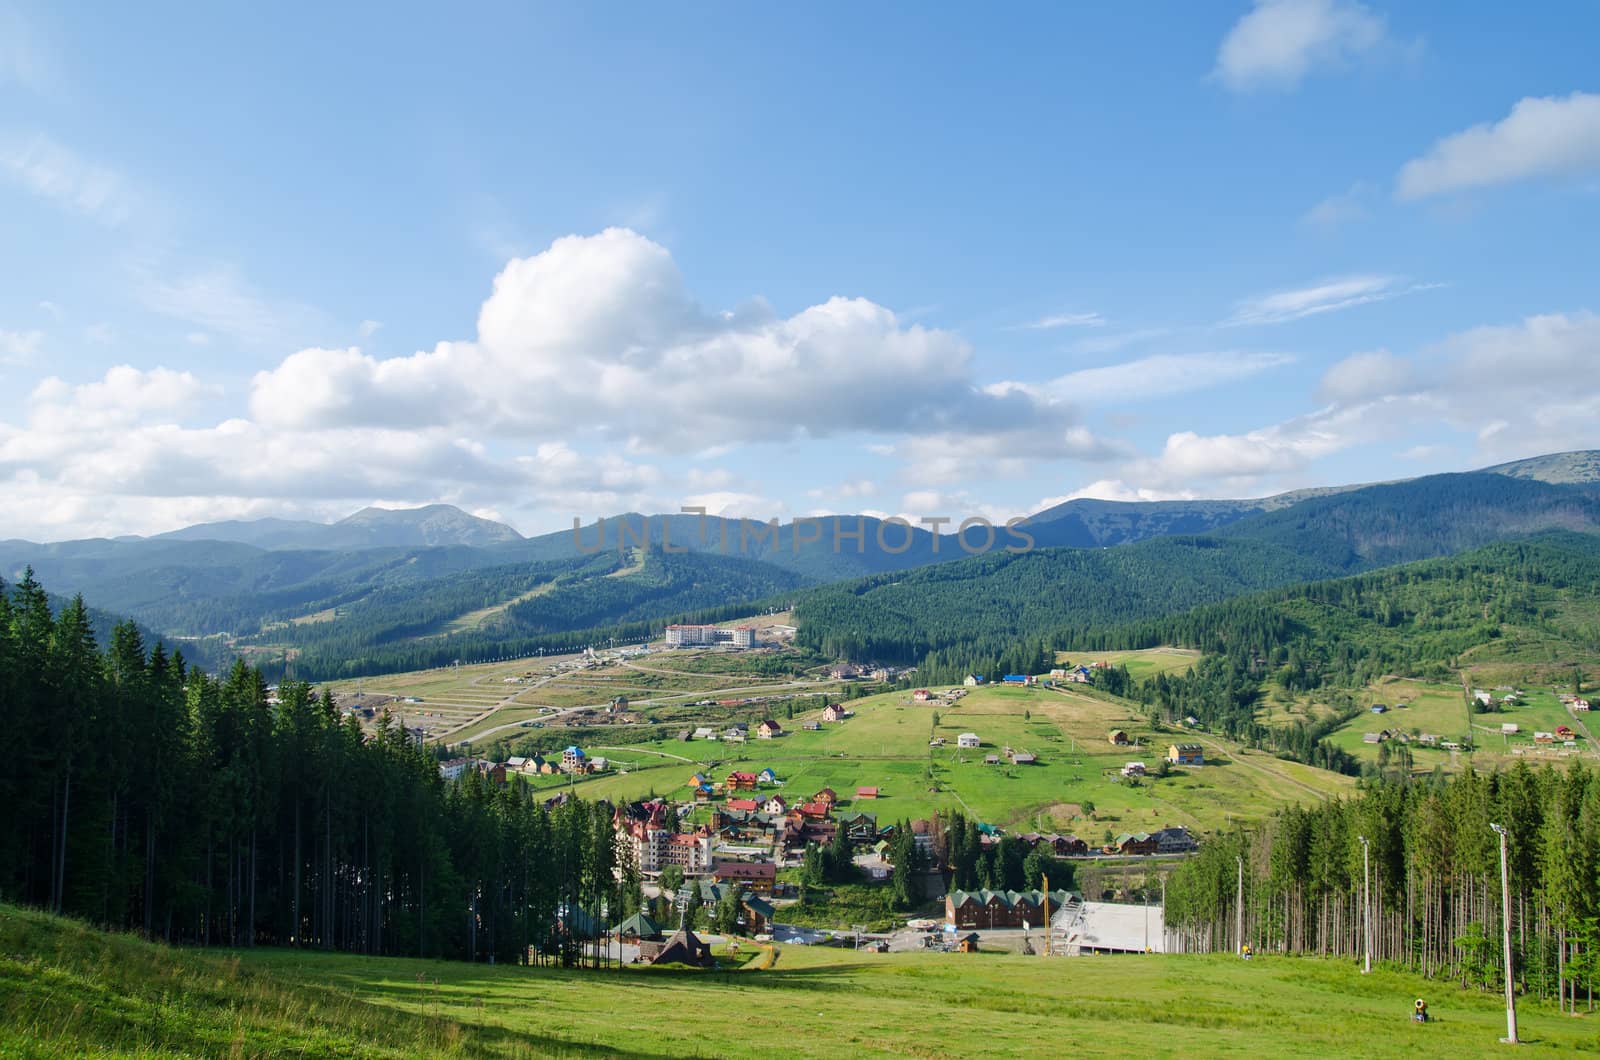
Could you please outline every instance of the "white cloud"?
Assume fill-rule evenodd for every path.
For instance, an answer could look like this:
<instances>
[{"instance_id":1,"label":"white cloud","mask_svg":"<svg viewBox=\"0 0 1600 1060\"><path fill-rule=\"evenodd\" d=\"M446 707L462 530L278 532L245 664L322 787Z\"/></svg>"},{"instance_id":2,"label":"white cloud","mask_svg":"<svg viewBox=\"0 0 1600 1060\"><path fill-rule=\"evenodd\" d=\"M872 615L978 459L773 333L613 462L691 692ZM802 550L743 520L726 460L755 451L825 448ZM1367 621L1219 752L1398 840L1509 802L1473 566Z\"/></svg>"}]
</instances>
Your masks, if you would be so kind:
<instances>
[{"instance_id":1,"label":"white cloud","mask_svg":"<svg viewBox=\"0 0 1600 1060\"><path fill-rule=\"evenodd\" d=\"M1100 355L1116 353L1128 347L1165 337L1172 334L1172 329L1164 327L1148 327L1112 334L1091 336L1076 340L1071 347L1075 352L1087 354Z\"/></svg>"},{"instance_id":2,"label":"white cloud","mask_svg":"<svg viewBox=\"0 0 1600 1060\"><path fill-rule=\"evenodd\" d=\"M0 329L0 364L17 364L26 363L37 353L44 338L44 332L37 330L19 331Z\"/></svg>"},{"instance_id":3,"label":"white cloud","mask_svg":"<svg viewBox=\"0 0 1600 1060\"><path fill-rule=\"evenodd\" d=\"M1243 91L1264 87L1293 87L1315 68L1341 66L1379 47L1386 39L1385 19L1353 0L1257 0L1252 10L1233 26L1219 47L1214 74L1231 90Z\"/></svg>"},{"instance_id":4,"label":"white cloud","mask_svg":"<svg viewBox=\"0 0 1600 1060\"><path fill-rule=\"evenodd\" d=\"M1075 371L1051 381L1044 389L1061 400L1100 403L1140 401L1203 389L1229 382L1236 382L1294 362L1295 358L1287 354L1220 351L1181 355L1159 354L1124 363Z\"/></svg>"},{"instance_id":5,"label":"white cloud","mask_svg":"<svg viewBox=\"0 0 1600 1060\"><path fill-rule=\"evenodd\" d=\"M1362 220L1369 216L1369 210L1366 204L1372 193L1372 187L1364 182L1358 182L1345 192L1326 198L1311 208L1301 219L1303 225L1325 231L1329 231L1354 222Z\"/></svg>"},{"instance_id":6,"label":"white cloud","mask_svg":"<svg viewBox=\"0 0 1600 1060\"><path fill-rule=\"evenodd\" d=\"M31 193L51 201L67 211L110 225L118 225L127 220L133 210L133 198L120 174L106 167L86 161L64 146L44 136L36 136L26 141L0 145L0 172Z\"/></svg>"},{"instance_id":7,"label":"white cloud","mask_svg":"<svg viewBox=\"0 0 1600 1060\"><path fill-rule=\"evenodd\" d=\"M973 383L969 345L952 332L902 324L892 311L863 299L835 298L782 318L759 300L727 313L706 312L693 300L667 249L630 231L611 228L597 236L560 238L542 253L507 264L479 313L478 337L407 356L377 360L355 349L304 349L254 380L251 404L255 414L287 428L336 418L351 423L387 421L397 407L421 423L454 423L514 438L574 432L629 444L639 452L799 437L960 429L977 433L1069 424L1070 410L1021 392L994 393Z\"/></svg>"},{"instance_id":8,"label":"white cloud","mask_svg":"<svg viewBox=\"0 0 1600 1060\"><path fill-rule=\"evenodd\" d=\"M192 519L238 514L336 513L377 500L399 503L447 502L524 517L536 529L557 528L573 515L674 509L688 498L720 511L783 514L783 507L721 469L687 470L687 459L748 444L851 434L895 457L902 477L1022 474L1039 462L1129 455L1081 426L1070 404L1020 386L982 386L973 376L971 349L955 333L907 324L888 309L863 299L834 298L783 317L757 299L728 312L704 310L693 298L666 249L624 229L562 239L540 254L507 264L481 308L476 335L404 356L378 358L357 347L307 347L254 376L246 395L225 395L189 373L121 367L89 384L50 378L37 387L24 424L0 424L0 498L37 501L12 533L32 527L39 536L171 529L176 512ZM200 326L188 335L272 341L283 328L278 308L227 268L167 282L146 269L142 294L153 307ZM840 486L840 498L875 495L878 486L863 478ZM242 396L249 418L226 418ZM673 458L657 467L652 452Z\"/></svg>"},{"instance_id":9,"label":"white cloud","mask_svg":"<svg viewBox=\"0 0 1600 1060\"><path fill-rule=\"evenodd\" d=\"M1398 175L1396 195L1406 201L1457 191L1541 177L1600 172L1600 94L1575 92L1566 97L1526 97L1516 103L1507 117L1493 124L1481 124L1441 139L1428 153L1405 164Z\"/></svg>"},{"instance_id":10,"label":"white cloud","mask_svg":"<svg viewBox=\"0 0 1600 1060\"><path fill-rule=\"evenodd\" d=\"M382 325L379 321L368 319L362 321L359 327L359 332L362 338L369 338L381 329Z\"/></svg>"},{"instance_id":11,"label":"white cloud","mask_svg":"<svg viewBox=\"0 0 1600 1060\"><path fill-rule=\"evenodd\" d=\"M1188 430L1170 435L1159 455L1130 464L1125 477L1160 489L1205 481L1225 481L1234 489L1258 482L1263 477L1299 472L1318 460L1347 449L1402 438L1412 442L1399 454L1408 459L1431 459L1447 441L1470 438L1484 462L1594 446L1600 414L1600 380L1591 367L1600 362L1600 315L1587 312L1533 316L1514 324L1479 327L1449 337L1409 357L1380 350L1347 357L1328 370L1319 391L1328 404L1308 414L1246 432L1203 435Z\"/></svg>"},{"instance_id":12,"label":"white cloud","mask_svg":"<svg viewBox=\"0 0 1600 1060\"><path fill-rule=\"evenodd\" d=\"M210 344L211 338L208 333L201 331L191 331L186 336L186 340L189 344L197 346L205 346Z\"/></svg>"},{"instance_id":13,"label":"white cloud","mask_svg":"<svg viewBox=\"0 0 1600 1060\"><path fill-rule=\"evenodd\" d=\"M0 83L9 81L34 91L42 91L51 86L56 78L54 58L31 24L24 19L19 11L6 6L0 8Z\"/></svg>"},{"instance_id":14,"label":"white cloud","mask_svg":"<svg viewBox=\"0 0 1600 1060\"><path fill-rule=\"evenodd\" d=\"M136 292L149 309L192 325L210 333L224 335L246 344L260 346L273 343L298 340L321 324L319 313L306 306L262 294L233 266L223 264L174 276L162 275L154 266L142 265L133 270Z\"/></svg>"},{"instance_id":15,"label":"white cloud","mask_svg":"<svg viewBox=\"0 0 1600 1060\"><path fill-rule=\"evenodd\" d=\"M1135 478L1169 487L1213 480L1246 480L1300 470L1309 464L1367 439L1372 422L1369 405L1353 409L1327 408L1277 424L1237 434L1202 435L1189 430L1169 435L1159 456L1143 464Z\"/></svg>"},{"instance_id":16,"label":"white cloud","mask_svg":"<svg viewBox=\"0 0 1600 1060\"><path fill-rule=\"evenodd\" d=\"M1409 362L1385 350L1379 350L1355 354L1333 365L1325 375L1321 383L1319 393L1324 400L1348 403L1356 402L1387 394L1398 394L1406 391L1412 383L1412 370Z\"/></svg>"},{"instance_id":17,"label":"white cloud","mask_svg":"<svg viewBox=\"0 0 1600 1060\"><path fill-rule=\"evenodd\" d=\"M1099 437L1081 424L1061 429L1031 428L985 433L944 432L910 436L896 446L894 452L903 462L901 477L918 487L944 486L965 481L1022 478L1046 462L1067 461L1098 462L1128 457L1132 452L1121 443Z\"/></svg>"},{"instance_id":18,"label":"white cloud","mask_svg":"<svg viewBox=\"0 0 1600 1060\"><path fill-rule=\"evenodd\" d=\"M1033 512L1041 512L1076 499L1092 499L1127 502L1145 502L1194 499L1200 495L1193 490L1187 489L1169 490L1134 486L1120 479L1100 479L1065 495L1041 499L1033 508Z\"/></svg>"},{"instance_id":19,"label":"white cloud","mask_svg":"<svg viewBox=\"0 0 1600 1060\"><path fill-rule=\"evenodd\" d=\"M1238 303L1234 314L1222 325L1235 326L1277 324L1384 300L1439 286L1435 284L1407 284L1399 278L1379 275L1358 275L1333 279L1315 285L1254 296Z\"/></svg>"},{"instance_id":20,"label":"white cloud","mask_svg":"<svg viewBox=\"0 0 1600 1060\"><path fill-rule=\"evenodd\" d=\"M731 518L740 517L763 521L774 518L785 519L789 510L784 502L757 494L734 491L710 491L691 495L684 498L683 505L689 507L704 507L706 515Z\"/></svg>"},{"instance_id":21,"label":"white cloud","mask_svg":"<svg viewBox=\"0 0 1600 1060\"><path fill-rule=\"evenodd\" d=\"M1020 326L1024 329L1033 330L1047 330L1068 327L1104 327L1108 321L1098 312L1079 312L1050 315Z\"/></svg>"}]
</instances>

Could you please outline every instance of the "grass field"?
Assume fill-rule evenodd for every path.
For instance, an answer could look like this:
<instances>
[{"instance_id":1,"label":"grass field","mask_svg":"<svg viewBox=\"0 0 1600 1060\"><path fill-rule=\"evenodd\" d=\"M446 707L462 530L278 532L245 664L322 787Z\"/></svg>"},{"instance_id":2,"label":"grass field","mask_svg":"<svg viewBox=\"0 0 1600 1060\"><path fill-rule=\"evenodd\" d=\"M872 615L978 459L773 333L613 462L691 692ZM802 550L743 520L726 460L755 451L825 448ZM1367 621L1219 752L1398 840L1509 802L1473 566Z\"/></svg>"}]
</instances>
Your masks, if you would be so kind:
<instances>
[{"instance_id":1,"label":"grass field","mask_svg":"<svg viewBox=\"0 0 1600 1060\"><path fill-rule=\"evenodd\" d=\"M1100 652L1058 652L1056 658L1057 666L1092 665L1100 661L1112 666L1121 665L1127 668L1132 679L1142 681L1161 673L1181 672L1190 669L1200 657L1200 653L1189 649L1162 647L1153 649Z\"/></svg>"},{"instance_id":2,"label":"grass field","mask_svg":"<svg viewBox=\"0 0 1600 1060\"><path fill-rule=\"evenodd\" d=\"M781 791L791 802L829 786L841 795L843 809L870 811L889 821L957 810L1004 827L1072 830L1094 841L1106 832L1139 831L1180 824L1204 830L1222 829L1234 821L1259 820L1286 803L1312 801L1350 790L1353 780L1201 735L1155 731L1124 702L1080 692L998 687L973 691L954 704L915 704L908 693L896 692L852 701L855 717L810 733L800 723L819 714L810 710L782 723L792 731L777 740L668 742L656 745L661 751L693 760L647 765L648 755L617 752L614 757L638 760L642 767L632 773L585 779L576 786L586 798L627 799L654 794L689 800L689 775L702 768L719 781L735 768L755 772L771 766L783 781ZM1126 761L1143 759L1152 769L1172 741L1201 739L1213 764L1173 770L1170 776L1129 786L1117 775ZM1009 747L1038 755L1035 765L986 764L984 759ZM1123 728L1144 746L1116 748L1106 739L1111 728ZM971 730L984 741L977 751L957 749L957 736ZM878 799L855 800L857 787L880 787ZM934 735L946 738L945 747L929 748Z\"/></svg>"},{"instance_id":3,"label":"grass field","mask_svg":"<svg viewBox=\"0 0 1600 1060\"><path fill-rule=\"evenodd\" d=\"M276 950L239 953L174 949L98 933L80 925L0 905L0 1054L8 1056L316 1056L367 1057L708 1056L839 1057L878 1053L918 1057L1029 1056L1058 1052L1100 1056L1319 1056L1504 1055L1502 998L1379 968L1363 977L1354 961L1261 957L1247 963L1223 956L1143 956L1046 959L985 953L868 955L845 950L782 947L771 969L704 973L635 968L605 972L503 967ZM1564 1017L1521 998L1518 1026L1530 1052L1551 1055L1600 1050L1594 1017ZM1419 1026L1408 1019L1412 998L1427 997L1435 1022Z\"/></svg>"},{"instance_id":4,"label":"grass field","mask_svg":"<svg viewBox=\"0 0 1600 1060\"><path fill-rule=\"evenodd\" d=\"M1440 735L1444 740L1461 741L1468 733L1468 714L1460 685L1432 684L1409 680L1389 679L1368 688L1360 700L1364 708L1380 703L1390 708L1386 713L1373 714L1367 709L1327 738L1330 743L1358 756L1376 760L1379 747L1362 742L1365 733L1398 730L1410 734L1417 732ZM1419 768L1431 768L1436 764L1450 765L1453 752L1413 742L1408 745Z\"/></svg>"},{"instance_id":5,"label":"grass field","mask_svg":"<svg viewBox=\"0 0 1600 1060\"><path fill-rule=\"evenodd\" d=\"M744 697L800 690L796 677L765 676L748 670L771 658L769 653L667 652L584 665L581 656L553 656L411 672L337 682L330 685L343 696L361 694L398 697L389 709L405 716L407 723L423 728L430 739L473 740L493 731L504 736L507 726L545 716L540 707L567 709L603 706L619 693L639 704L653 707L689 704L702 697ZM807 682L802 683L806 690L837 689L837 682ZM373 704L372 698L356 703Z\"/></svg>"},{"instance_id":6,"label":"grass field","mask_svg":"<svg viewBox=\"0 0 1600 1060\"><path fill-rule=\"evenodd\" d=\"M1408 746L1416 770L1430 770L1439 765L1450 771L1471 765L1479 769L1493 769L1525 756L1534 760L1595 753L1594 743L1584 735L1588 724L1583 716L1574 717L1550 689L1526 689L1519 705L1468 715L1460 684L1432 684L1408 679L1388 678L1363 691L1363 704L1383 703L1392 708L1382 715L1363 712L1326 738L1331 743L1363 759L1377 760L1379 746L1363 743L1362 734L1389 729L1409 733L1435 733L1447 740L1460 740L1470 732L1474 748L1470 753L1450 751L1412 741ZM1553 731L1563 724L1576 730L1577 752L1534 743L1534 731ZM1520 728L1516 734L1502 735L1502 723L1514 723Z\"/></svg>"}]
</instances>

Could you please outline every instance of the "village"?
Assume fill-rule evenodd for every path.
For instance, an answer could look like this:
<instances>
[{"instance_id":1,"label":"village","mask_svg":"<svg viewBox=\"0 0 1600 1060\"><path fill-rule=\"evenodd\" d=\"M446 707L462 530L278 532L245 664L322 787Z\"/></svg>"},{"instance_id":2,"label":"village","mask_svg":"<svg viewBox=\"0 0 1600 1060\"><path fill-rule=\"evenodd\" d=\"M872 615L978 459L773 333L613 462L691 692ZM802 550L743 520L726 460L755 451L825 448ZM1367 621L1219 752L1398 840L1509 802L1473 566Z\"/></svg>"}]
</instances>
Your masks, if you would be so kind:
<instances>
[{"instance_id":1,"label":"village","mask_svg":"<svg viewBox=\"0 0 1600 1060\"><path fill-rule=\"evenodd\" d=\"M439 762L440 777L454 781L474 772L497 786L529 782L553 807L579 791L609 804L619 859L639 873L648 908L612 929L585 917L589 930L605 935L626 959L694 964L710 950L686 925L709 922L719 909L736 908L738 934L762 942L863 945L884 949L926 948L957 952L979 947L1059 954L1164 951L1159 907L1121 900L1115 885L1088 896L1072 885L1075 865L1142 865L1153 879L1199 848L1199 836L1183 823L1097 835L975 822L981 855L1012 847L1019 858L1039 854L1069 886L956 888L946 833L951 817L941 812L904 817L895 812L911 795L880 783L810 786L784 772L793 755L776 754L764 765L759 747L783 748L789 740L843 732L859 721L856 703L833 702L795 718L687 727L674 732L674 743L705 746L712 760L739 759L720 770L689 762L675 778L669 765L653 767L648 775L675 794L625 797L628 778L613 758L571 744L558 754L510 754L499 760L459 756ZM820 850L848 852L850 887L889 889L898 871L914 871L918 902L892 927L879 922L873 930L817 927L816 905L830 890L806 885L806 854ZM914 710L937 731L940 712L957 711L975 693L1040 695L1055 684L1089 685L1094 667L1057 668L1047 675L1006 675L989 692L978 674L949 689L915 688L893 694L894 710ZM951 754L965 769L1038 769L1039 752L1006 738L995 744L976 730L928 737L927 755ZM1202 744L1176 738L1147 759L1125 759L1101 771L1132 788L1170 766L1198 770L1207 762ZM1103 730L1101 754L1139 750L1141 744L1125 727ZM896 864L903 828L914 845L916 868ZM881 723L886 703L881 695L862 702Z\"/></svg>"}]
</instances>

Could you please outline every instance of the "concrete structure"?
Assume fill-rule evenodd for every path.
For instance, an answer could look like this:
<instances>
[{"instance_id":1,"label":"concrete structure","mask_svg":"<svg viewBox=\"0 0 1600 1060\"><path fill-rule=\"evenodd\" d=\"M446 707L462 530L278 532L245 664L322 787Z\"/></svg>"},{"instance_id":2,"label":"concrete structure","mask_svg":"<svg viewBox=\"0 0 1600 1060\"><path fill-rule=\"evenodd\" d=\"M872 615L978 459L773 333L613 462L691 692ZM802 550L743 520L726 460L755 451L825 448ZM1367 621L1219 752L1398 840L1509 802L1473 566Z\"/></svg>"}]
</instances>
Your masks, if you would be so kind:
<instances>
[{"instance_id":1,"label":"concrete structure","mask_svg":"<svg viewBox=\"0 0 1600 1060\"><path fill-rule=\"evenodd\" d=\"M1052 949L1070 956L1115 953L1167 952L1164 912L1161 906L1097 902L1081 902L1064 908L1052 917L1052 936L1056 941Z\"/></svg>"},{"instance_id":2,"label":"concrete structure","mask_svg":"<svg viewBox=\"0 0 1600 1060\"><path fill-rule=\"evenodd\" d=\"M958 747L964 749L975 749L981 747L981 741L977 734L969 732L958 735Z\"/></svg>"}]
</instances>

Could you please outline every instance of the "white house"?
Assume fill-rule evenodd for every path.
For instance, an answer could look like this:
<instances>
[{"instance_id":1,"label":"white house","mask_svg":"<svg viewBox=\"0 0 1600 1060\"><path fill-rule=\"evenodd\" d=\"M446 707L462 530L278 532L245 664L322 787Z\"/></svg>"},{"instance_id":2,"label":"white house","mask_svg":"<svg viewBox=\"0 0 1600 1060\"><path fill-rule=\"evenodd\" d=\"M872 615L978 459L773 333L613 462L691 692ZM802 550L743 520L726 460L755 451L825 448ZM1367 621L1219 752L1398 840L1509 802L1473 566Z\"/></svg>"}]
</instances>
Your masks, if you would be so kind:
<instances>
[{"instance_id":1,"label":"white house","mask_svg":"<svg viewBox=\"0 0 1600 1060\"><path fill-rule=\"evenodd\" d=\"M1147 771L1145 763L1138 761L1133 761L1125 764L1121 771L1122 776L1129 778L1142 777L1146 775Z\"/></svg>"},{"instance_id":2,"label":"white house","mask_svg":"<svg viewBox=\"0 0 1600 1060\"><path fill-rule=\"evenodd\" d=\"M968 732L958 735L958 747L964 749L975 749L981 747L981 741L976 733Z\"/></svg>"}]
</instances>

